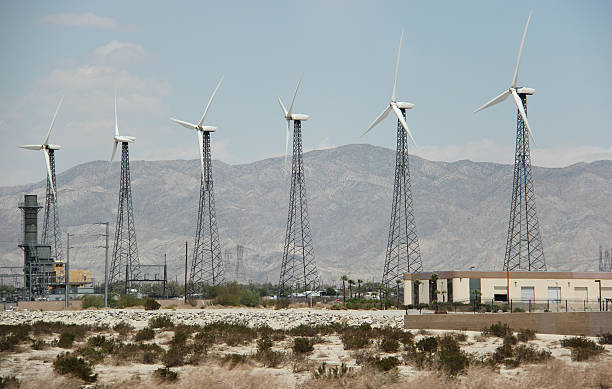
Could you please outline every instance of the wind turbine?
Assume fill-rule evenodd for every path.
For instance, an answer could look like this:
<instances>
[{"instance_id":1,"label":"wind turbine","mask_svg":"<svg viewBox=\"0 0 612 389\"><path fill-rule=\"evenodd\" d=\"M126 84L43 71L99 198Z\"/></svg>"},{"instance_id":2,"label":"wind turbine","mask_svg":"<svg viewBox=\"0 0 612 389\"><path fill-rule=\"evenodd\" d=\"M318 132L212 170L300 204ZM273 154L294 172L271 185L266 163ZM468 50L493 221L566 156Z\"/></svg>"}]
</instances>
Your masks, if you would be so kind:
<instances>
[{"instance_id":1,"label":"wind turbine","mask_svg":"<svg viewBox=\"0 0 612 389\"><path fill-rule=\"evenodd\" d=\"M523 33L521 42L517 58L514 75L510 87L495 98L478 108L475 113L497 104L505 100L510 96L512 96L522 120L526 127L530 137L535 145L535 140L527 119L527 115L520 95L532 95L535 93L535 89L524 87L518 88L517 84L519 68L522 53L530 20L533 12L531 11L529 14Z\"/></svg>"},{"instance_id":2,"label":"wind turbine","mask_svg":"<svg viewBox=\"0 0 612 389\"><path fill-rule=\"evenodd\" d=\"M62 243L62 238L60 230L59 219L57 211L57 196L55 170L55 150L61 149L61 146L49 143L49 139L58 113L63 101L63 96L60 100L52 119L50 127L46 136L41 144L37 145L21 145L20 148L31 150L43 150L47 171L46 197L42 242L52 244L54 249L54 253L56 260L61 261L63 256Z\"/></svg>"},{"instance_id":3,"label":"wind turbine","mask_svg":"<svg viewBox=\"0 0 612 389\"><path fill-rule=\"evenodd\" d=\"M422 263L414 214L411 187L407 135L415 145L416 143L405 121L406 110L413 108L414 104L406 102L398 102L396 94L401 50L403 38L403 30L402 32L397 55L392 96L388 106L366 130L362 135L363 136L370 131L393 111L398 121L396 131L396 156L395 177L389 235L382 278L382 284L386 286L398 279L403 278L403 274L407 272L422 272Z\"/></svg>"},{"instance_id":4,"label":"wind turbine","mask_svg":"<svg viewBox=\"0 0 612 389\"><path fill-rule=\"evenodd\" d=\"M112 163L118 144L121 143L121 158L120 181L117 212L117 219L115 227L114 244L109 276L109 283L117 290L118 282L124 281L123 293L130 293L132 282L138 281L140 273L140 265L138 253L132 195L129 149L129 143L135 142L136 138L131 136L122 136L119 134L117 113L117 97L115 92L114 108L115 118L115 132L113 140L113 150L110 162Z\"/></svg>"},{"instance_id":5,"label":"wind turbine","mask_svg":"<svg viewBox=\"0 0 612 389\"><path fill-rule=\"evenodd\" d=\"M293 113L294 102L301 83L301 77L297 85L289 110L287 111L279 96L278 100L287 124L286 152L284 157L287 158L289 127L290 121L294 120L291 182L288 215L279 282L279 296L286 296L294 290L310 291L317 290L319 283L318 271L316 266L308 213L303 158L301 123L310 117L306 115Z\"/></svg>"},{"instance_id":6,"label":"wind turbine","mask_svg":"<svg viewBox=\"0 0 612 389\"><path fill-rule=\"evenodd\" d=\"M210 133L216 131L216 127L204 125L205 118L210 108L212 102L223 81L222 77L209 100L199 123L195 124L173 118L171 120L188 129L195 130L198 138L201 167L201 174L200 193L197 226L191 268L189 293L199 293L201 285L221 285L224 281L224 265L221 254L221 250L216 219L215 200L214 202Z\"/></svg>"},{"instance_id":7,"label":"wind turbine","mask_svg":"<svg viewBox=\"0 0 612 389\"><path fill-rule=\"evenodd\" d=\"M513 78L509 89L499 95L476 110L477 112L501 102L512 96L518 112L517 117L516 144L513 183L513 190L506 247L503 270L546 271L546 266L540 229L536 210L535 193L532 174L529 139L530 136L535 145L535 140L527 119L527 96L535 93L535 89L517 86L519 67L532 12L530 12L524 29L518 54Z\"/></svg>"},{"instance_id":8,"label":"wind turbine","mask_svg":"<svg viewBox=\"0 0 612 389\"><path fill-rule=\"evenodd\" d=\"M302 76L299 80L294 93L289 110L286 109L280 97L278 97L278 101L282 110L286 120L285 155L285 167L286 169L288 154L288 150L290 131L290 120L299 121L304 121L308 120L309 116L304 114L293 114L293 108L296 96L302 81Z\"/></svg>"}]
</instances>

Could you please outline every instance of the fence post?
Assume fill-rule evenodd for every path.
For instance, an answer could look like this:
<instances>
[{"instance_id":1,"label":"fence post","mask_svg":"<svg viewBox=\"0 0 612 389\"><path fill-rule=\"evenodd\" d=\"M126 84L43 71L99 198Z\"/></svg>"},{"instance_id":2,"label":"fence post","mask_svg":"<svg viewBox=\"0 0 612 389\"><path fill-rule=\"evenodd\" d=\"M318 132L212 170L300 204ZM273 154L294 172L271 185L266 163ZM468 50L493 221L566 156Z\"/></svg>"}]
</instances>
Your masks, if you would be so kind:
<instances>
[{"instance_id":1,"label":"fence post","mask_svg":"<svg viewBox=\"0 0 612 389\"><path fill-rule=\"evenodd\" d=\"M583 311L587 312L586 311L586 302L587 301L583 300Z\"/></svg>"},{"instance_id":2,"label":"fence post","mask_svg":"<svg viewBox=\"0 0 612 389\"><path fill-rule=\"evenodd\" d=\"M514 312L513 311L513 302L512 304L513 300L511 298L510 300L510 313Z\"/></svg>"},{"instance_id":3,"label":"fence post","mask_svg":"<svg viewBox=\"0 0 612 389\"><path fill-rule=\"evenodd\" d=\"M528 312L531 312L531 301L529 298L528 303Z\"/></svg>"},{"instance_id":4,"label":"fence post","mask_svg":"<svg viewBox=\"0 0 612 389\"><path fill-rule=\"evenodd\" d=\"M566 298L565 310L566 314L568 311L568 301Z\"/></svg>"},{"instance_id":5,"label":"fence post","mask_svg":"<svg viewBox=\"0 0 612 389\"><path fill-rule=\"evenodd\" d=\"M547 311L551 312L550 311L550 300L547 300Z\"/></svg>"}]
</instances>

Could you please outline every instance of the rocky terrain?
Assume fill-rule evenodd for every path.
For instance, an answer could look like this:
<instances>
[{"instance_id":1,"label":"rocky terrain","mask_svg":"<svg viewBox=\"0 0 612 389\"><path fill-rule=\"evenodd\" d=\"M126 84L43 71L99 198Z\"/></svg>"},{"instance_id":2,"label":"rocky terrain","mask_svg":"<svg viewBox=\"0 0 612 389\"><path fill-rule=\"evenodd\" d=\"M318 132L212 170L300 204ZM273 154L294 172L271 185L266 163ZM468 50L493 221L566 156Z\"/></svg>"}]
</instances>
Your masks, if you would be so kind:
<instances>
[{"instance_id":1,"label":"rocky terrain","mask_svg":"<svg viewBox=\"0 0 612 389\"><path fill-rule=\"evenodd\" d=\"M305 154L306 182L316 262L324 282L338 283L340 275L347 273L354 279L378 280L382 269L387 239L393 185L394 151L368 145L348 145L333 149L314 151ZM468 269L471 265L484 270L500 269L503 260L512 182L512 166L461 161L451 163L431 161L412 156L411 165L415 210L424 270ZM213 163L218 226L224 258L228 259L227 276L233 278L237 243L245 246L245 272L250 280L276 282L278 278L287 213L289 178L282 170L283 158L273 158L242 165L229 165L219 161ZM597 271L598 245L608 246L612 235L612 210L609 206L609 194L612 190L612 160L552 169L535 167L533 171L546 260L549 270ZM200 166L197 160L179 161L133 161L131 165L135 217L140 261L149 264L162 264L166 253L171 278L182 278L185 240L192 245L196 219ZM62 231L72 233L71 268L90 268L99 280L104 268L103 227L90 224L110 220L113 235L119 179L119 163L114 163L109 171L108 162L96 161L76 166L57 175ZM17 204L27 192L38 194L40 201L44 200L44 182L0 189L0 261L3 266L14 266L22 263L22 254L17 245L21 222Z\"/></svg>"}]
</instances>

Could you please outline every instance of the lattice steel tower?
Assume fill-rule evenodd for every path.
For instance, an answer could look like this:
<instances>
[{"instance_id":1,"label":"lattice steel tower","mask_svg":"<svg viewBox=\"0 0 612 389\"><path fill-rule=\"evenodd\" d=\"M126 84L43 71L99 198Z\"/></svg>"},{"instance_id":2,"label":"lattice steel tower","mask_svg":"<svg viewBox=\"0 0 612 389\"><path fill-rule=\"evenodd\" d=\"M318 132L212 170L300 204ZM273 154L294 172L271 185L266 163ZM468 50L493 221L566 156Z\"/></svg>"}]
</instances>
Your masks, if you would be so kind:
<instances>
[{"instance_id":1,"label":"lattice steel tower","mask_svg":"<svg viewBox=\"0 0 612 389\"><path fill-rule=\"evenodd\" d=\"M205 118L213 100L222 83L223 78L221 78L208 103L199 124L194 124L180 120L171 118L175 122L188 129L195 130L198 137L201 168L201 178L197 225L189 281L189 294L199 293L203 285L219 285L225 282L224 275L225 266L222 257L217 225L213 187L213 182L210 133L216 131L216 127L203 125Z\"/></svg>"},{"instance_id":2,"label":"lattice steel tower","mask_svg":"<svg viewBox=\"0 0 612 389\"><path fill-rule=\"evenodd\" d=\"M138 280L140 272L133 208L131 188L131 176L129 162L129 153L128 142L121 142L122 149L120 186L118 207L112 258L109 275L109 284L116 290L125 293L129 293L133 282Z\"/></svg>"},{"instance_id":3,"label":"lattice steel tower","mask_svg":"<svg viewBox=\"0 0 612 389\"><path fill-rule=\"evenodd\" d=\"M57 200L55 163L54 149L47 145L46 148L48 155L48 159L50 170L50 176L47 174L46 185L46 196L43 220L42 242L45 244L49 244L52 248L52 257L53 255L58 262L63 260L63 242L60 228L59 217L57 207ZM51 181L49 177L52 177Z\"/></svg>"},{"instance_id":4,"label":"lattice steel tower","mask_svg":"<svg viewBox=\"0 0 612 389\"><path fill-rule=\"evenodd\" d=\"M279 98L280 104L287 122L287 134L289 130L289 121L294 120L292 164L288 216L279 283L279 296L287 296L294 292L303 291L312 291L317 289L319 285L319 274L316 266L308 213L302 146L301 122L309 119L307 115L292 113L293 106L301 81L297 85L289 111L287 111Z\"/></svg>"},{"instance_id":5,"label":"lattice steel tower","mask_svg":"<svg viewBox=\"0 0 612 389\"><path fill-rule=\"evenodd\" d=\"M288 217L279 284L279 296L285 296L294 291L300 291L315 290L319 284L319 278L316 266L307 206L303 159L302 152L301 120L295 120L294 125L291 182Z\"/></svg>"},{"instance_id":6,"label":"lattice steel tower","mask_svg":"<svg viewBox=\"0 0 612 389\"><path fill-rule=\"evenodd\" d=\"M511 205L505 256L503 270L547 271L545 261L539 223L537 216L529 144L529 135L520 112L517 112L517 128L513 186ZM534 92L521 93L519 88L519 94L525 114L527 113L527 95Z\"/></svg>"},{"instance_id":7,"label":"lattice steel tower","mask_svg":"<svg viewBox=\"0 0 612 389\"><path fill-rule=\"evenodd\" d=\"M532 15L530 11L523 33L511 86L506 90L476 110L477 112L501 102L512 96L517 110L517 127L512 197L503 270L530 271L545 271L546 267L540 230L536 209L531 164L529 136L533 139L533 135L527 119L527 96L535 93L535 89L517 86L518 75L521 57L529 24Z\"/></svg>"},{"instance_id":8,"label":"lattice steel tower","mask_svg":"<svg viewBox=\"0 0 612 389\"><path fill-rule=\"evenodd\" d=\"M218 285L224 283L224 264L222 259L216 218L215 203L213 189L213 182L209 131L203 131L203 153L204 159L203 172L201 176L200 194L197 225L195 238L190 277L191 293L197 293L200 289L202 285Z\"/></svg>"},{"instance_id":9,"label":"lattice steel tower","mask_svg":"<svg viewBox=\"0 0 612 389\"><path fill-rule=\"evenodd\" d=\"M382 283L387 286L399 279L403 279L403 273L422 272L422 263L413 206L409 160L407 134L399 120L397 130L397 142L394 186L392 207L387 248L382 279ZM402 115L405 119L406 110L401 108Z\"/></svg>"},{"instance_id":10,"label":"lattice steel tower","mask_svg":"<svg viewBox=\"0 0 612 389\"><path fill-rule=\"evenodd\" d=\"M136 138L131 136L123 136L119 134L117 118L117 103L115 94L115 127L114 144L111 159L111 164L114 157L118 144L121 144L121 162L120 179L119 200L117 210L117 219L115 229L114 241L112 258L109 273L108 282L112 289L121 293L129 293L132 288L132 283L138 281L141 270L138 255L131 188L131 176L130 169L129 148L128 143L134 142Z\"/></svg>"},{"instance_id":11,"label":"lattice steel tower","mask_svg":"<svg viewBox=\"0 0 612 389\"><path fill-rule=\"evenodd\" d=\"M403 36L403 31L399 45L396 63L393 91L390 103L380 116L366 129L362 136L366 134L386 117L392 111L397 118L396 159L393 198L388 240L382 277L382 284L387 287L398 279L403 279L403 274L409 272L422 272L422 263L414 214L409 164L408 143L407 139L409 135L414 144L414 139L405 121L406 111L415 105L407 102L398 102L396 97L397 81Z\"/></svg>"}]
</instances>

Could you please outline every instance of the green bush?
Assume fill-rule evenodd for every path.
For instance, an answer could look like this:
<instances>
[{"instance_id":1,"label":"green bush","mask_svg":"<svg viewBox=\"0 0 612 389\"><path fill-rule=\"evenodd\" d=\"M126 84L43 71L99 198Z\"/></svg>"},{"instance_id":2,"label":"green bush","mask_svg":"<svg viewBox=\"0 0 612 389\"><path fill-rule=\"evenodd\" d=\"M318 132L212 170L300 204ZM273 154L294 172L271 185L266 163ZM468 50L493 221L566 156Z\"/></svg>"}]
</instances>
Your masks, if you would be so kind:
<instances>
[{"instance_id":1,"label":"green bush","mask_svg":"<svg viewBox=\"0 0 612 389\"><path fill-rule=\"evenodd\" d=\"M134 339L136 341L143 341L150 340L154 339L155 335L155 331L151 328L147 327L140 330L135 334Z\"/></svg>"},{"instance_id":2,"label":"green bush","mask_svg":"<svg viewBox=\"0 0 612 389\"><path fill-rule=\"evenodd\" d=\"M184 360L186 353L185 347L181 345L171 344L170 348L166 352L163 359L163 362L166 367L171 367L180 366L184 365Z\"/></svg>"},{"instance_id":3,"label":"green bush","mask_svg":"<svg viewBox=\"0 0 612 389\"><path fill-rule=\"evenodd\" d=\"M268 348L269 349L258 350L256 354L254 355L254 359L262 363L267 367L276 367L282 363L285 358L285 354L281 352L274 351Z\"/></svg>"},{"instance_id":4,"label":"green bush","mask_svg":"<svg viewBox=\"0 0 612 389\"><path fill-rule=\"evenodd\" d=\"M314 377L317 378L334 379L338 379L343 377L348 374L352 373L353 368L348 368L344 362L339 366L332 367L328 367L324 361L317 369L314 373Z\"/></svg>"},{"instance_id":5,"label":"green bush","mask_svg":"<svg viewBox=\"0 0 612 389\"><path fill-rule=\"evenodd\" d=\"M393 369L397 367L400 363L400 362L396 357L392 356L391 357L381 358L377 357L370 361L369 364L381 371L388 371Z\"/></svg>"},{"instance_id":6,"label":"green bush","mask_svg":"<svg viewBox=\"0 0 612 389\"><path fill-rule=\"evenodd\" d=\"M519 307L515 307L513 310L513 312L517 313L521 313L526 311L523 308Z\"/></svg>"},{"instance_id":7,"label":"green bush","mask_svg":"<svg viewBox=\"0 0 612 389\"><path fill-rule=\"evenodd\" d=\"M144 300L139 298L135 295L131 294L124 294L120 295L116 303L117 308L124 308L137 306L141 306L144 304Z\"/></svg>"},{"instance_id":8,"label":"green bush","mask_svg":"<svg viewBox=\"0 0 612 389\"><path fill-rule=\"evenodd\" d=\"M12 335L7 335L9 336L5 336L0 339L0 352L5 351L10 351L14 349L17 344L19 344L19 340L16 336Z\"/></svg>"},{"instance_id":9,"label":"green bush","mask_svg":"<svg viewBox=\"0 0 612 389\"><path fill-rule=\"evenodd\" d=\"M536 339L536 335L535 330L531 329L525 329L521 328L518 332L517 337L519 341L524 342L525 342Z\"/></svg>"},{"instance_id":10,"label":"green bush","mask_svg":"<svg viewBox=\"0 0 612 389\"><path fill-rule=\"evenodd\" d=\"M279 297L276 301L275 305L275 309L277 310L280 309L284 309L288 308L290 304L290 300L287 298L281 298Z\"/></svg>"},{"instance_id":11,"label":"green bush","mask_svg":"<svg viewBox=\"0 0 612 389\"><path fill-rule=\"evenodd\" d=\"M103 308L104 306L104 298L103 296L93 295L88 295L83 297L82 302L82 307L83 309L92 308Z\"/></svg>"},{"instance_id":12,"label":"green bush","mask_svg":"<svg viewBox=\"0 0 612 389\"><path fill-rule=\"evenodd\" d=\"M32 344L31 348L35 350L43 350L45 349L50 345L42 339L35 339Z\"/></svg>"},{"instance_id":13,"label":"green bush","mask_svg":"<svg viewBox=\"0 0 612 389\"><path fill-rule=\"evenodd\" d=\"M173 371L166 367L167 368L159 368L154 371L153 374L159 381L168 382L174 382L178 380L178 373L174 371Z\"/></svg>"},{"instance_id":14,"label":"green bush","mask_svg":"<svg viewBox=\"0 0 612 389\"><path fill-rule=\"evenodd\" d=\"M313 342L310 338L298 337L299 338L294 338L294 343L292 348L294 353L299 354L312 352L314 350L313 346Z\"/></svg>"},{"instance_id":15,"label":"green bush","mask_svg":"<svg viewBox=\"0 0 612 389\"><path fill-rule=\"evenodd\" d=\"M564 347L571 348L571 359L574 361L584 361L589 359L604 352L605 350L604 346L599 345L592 340L585 337L574 337L570 338L566 338L562 339L560 343Z\"/></svg>"},{"instance_id":16,"label":"green bush","mask_svg":"<svg viewBox=\"0 0 612 389\"><path fill-rule=\"evenodd\" d=\"M70 353L60 353L57 357L53 364L54 370L58 373L64 375L71 375L81 379L87 382L95 382L97 379L97 374L93 374L93 371L90 365L82 358L76 357Z\"/></svg>"},{"instance_id":17,"label":"green bush","mask_svg":"<svg viewBox=\"0 0 612 389\"><path fill-rule=\"evenodd\" d=\"M518 362L537 363L541 363L546 361L551 358L551 352L546 350L539 350L533 346L529 345L530 346L521 344L514 348L513 352L515 360Z\"/></svg>"},{"instance_id":18,"label":"green bush","mask_svg":"<svg viewBox=\"0 0 612 389\"><path fill-rule=\"evenodd\" d=\"M346 327L341 330L341 339L345 349L350 350L355 350L364 348L370 344L370 339L374 337L374 334L370 325L368 324L363 324L359 326Z\"/></svg>"},{"instance_id":19,"label":"green bush","mask_svg":"<svg viewBox=\"0 0 612 389\"><path fill-rule=\"evenodd\" d=\"M171 319L168 315L163 315L161 316L157 316L150 319L148 325L151 328L161 328L166 329L175 327Z\"/></svg>"},{"instance_id":20,"label":"green bush","mask_svg":"<svg viewBox=\"0 0 612 389\"><path fill-rule=\"evenodd\" d=\"M391 337L388 337L381 339L378 345L381 350L388 353L397 352L399 348L399 341L396 339Z\"/></svg>"},{"instance_id":21,"label":"green bush","mask_svg":"<svg viewBox=\"0 0 612 389\"><path fill-rule=\"evenodd\" d=\"M262 352L268 350L273 346L273 342L267 334L264 334L262 337L257 340L257 350L258 352Z\"/></svg>"},{"instance_id":22,"label":"green bush","mask_svg":"<svg viewBox=\"0 0 612 389\"><path fill-rule=\"evenodd\" d=\"M240 305L242 305L250 307L254 307L258 306L260 301L260 297L258 293L254 291L245 290L243 291L242 291L239 297L239 301Z\"/></svg>"},{"instance_id":23,"label":"green bush","mask_svg":"<svg viewBox=\"0 0 612 389\"><path fill-rule=\"evenodd\" d=\"M450 376L455 376L459 373L464 371L469 365L469 358L461 349L456 339L451 335L446 335L438 341L440 342L439 362L443 371L444 371Z\"/></svg>"},{"instance_id":24,"label":"green bush","mask_svg":"<svg viewBox=\"0 0 612 389\"><path fill-rule=\"evenodd\" d=\"M144 309L147 310L158 310L161 306L161 304L154 299L152 298L147 297L144 302Z\"/></svg>"},{"instance_id":25,"label":"green bush","mask_svg":"<svg viewBox=\"0 0 612 389\"><path fill-rule=\"evenodd\" d=\"M59 347L67 349L72 347L75 339L75 333L72 331L67 330L62 332L59 339L57 344L58 346Z\"/></svg>"},{"instance_id":26,"label":"green bush","mask_svg":"<svg viewBox=\"0 0 612 389\"><path fill-rule=\"evenodd\" d=\"M438 351L439 341L437 337L433 337L429 336L431 337L425 337L420 340L416 343L416 348L421 351L430 353Z\"/></svg>"},{"instance_id":27,"label":"green bush","mask_svg":"<svg viewBox=\"0 0 612 389\"><path fill-rule=\"evenodd\" d=\"M123 321L122 321L114 326L113 325L113 330L122 336L126 336L131 333L134 329L132 325L127 322Z\"/></svg>"},{"instance_id":28,"label":"green bush","mask_svg":"<svg viewBox=\"0 0 612 389\"><path fill-rule=\"evenodd\" d=\"M482 330L482 334L485 335L491 335L496 336L502 338L506 337L508 335L513 335L513 332L511 328L505 323L498 322L498 323L493 324L489 327Z\"/></svg>"}]
</instances>

